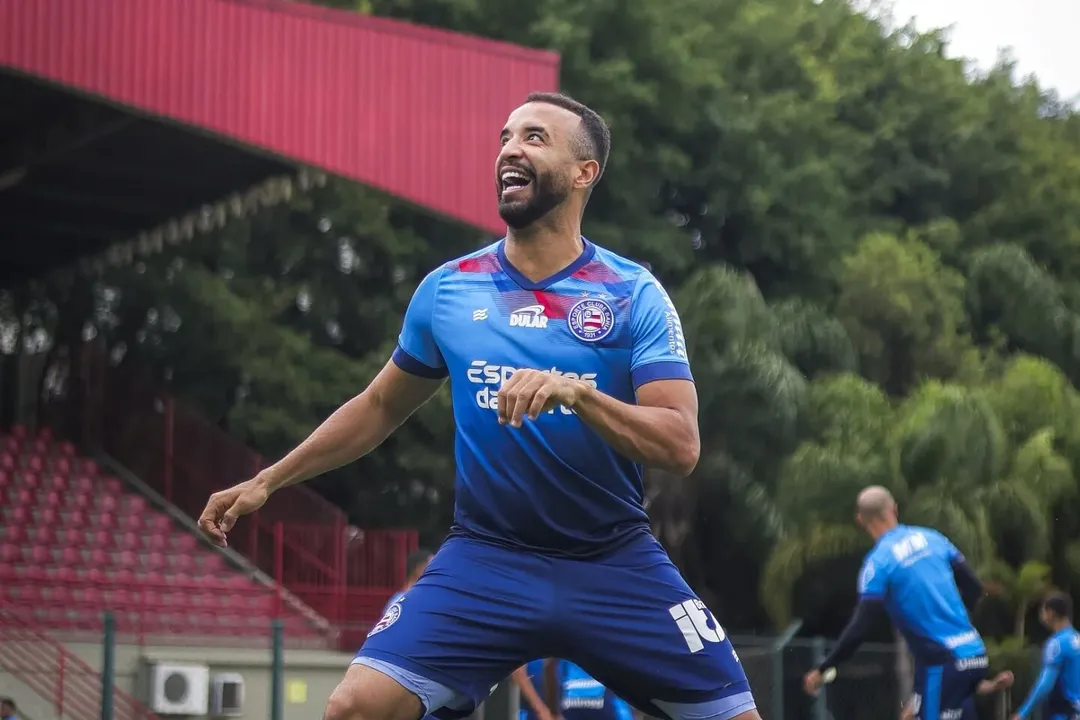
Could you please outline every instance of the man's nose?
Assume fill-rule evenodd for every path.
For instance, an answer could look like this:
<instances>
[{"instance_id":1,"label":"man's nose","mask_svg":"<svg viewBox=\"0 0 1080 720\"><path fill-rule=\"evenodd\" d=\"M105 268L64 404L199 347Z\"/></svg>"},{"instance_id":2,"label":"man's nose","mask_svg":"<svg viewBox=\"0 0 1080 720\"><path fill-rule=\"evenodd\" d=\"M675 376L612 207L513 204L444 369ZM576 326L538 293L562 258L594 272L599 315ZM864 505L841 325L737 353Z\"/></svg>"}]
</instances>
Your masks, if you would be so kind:
<instances>
[{"instance_id":1,"label":"man's nose","mask_svg":"<svg viewBox=\"0 0 1080 720\"><path fill-rule=\"evenodd\" d=\"M522 157L522 148L520 143L513 139L511 139L502 147L498 158L500 165L506 160L511 159L516 159Z\"/></svg>"}]
</instances>

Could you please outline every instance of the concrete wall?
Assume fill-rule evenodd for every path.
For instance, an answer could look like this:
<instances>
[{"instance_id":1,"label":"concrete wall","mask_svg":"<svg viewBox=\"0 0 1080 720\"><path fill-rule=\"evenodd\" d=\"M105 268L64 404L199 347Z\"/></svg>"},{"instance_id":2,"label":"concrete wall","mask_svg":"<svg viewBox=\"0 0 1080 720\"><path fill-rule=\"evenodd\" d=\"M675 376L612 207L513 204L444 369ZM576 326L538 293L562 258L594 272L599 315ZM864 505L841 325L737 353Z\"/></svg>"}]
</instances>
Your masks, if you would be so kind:
<instances>
[{"instance_id":1,"label":"concrete wall","mask_svg":"<svg viewBox=\"0 0 1080 720\"><path fill-rule=\"evenodd\" d=\"M54 705L36 694L21 681L0 668L0 696L13 698L17 703L21 720L57 720Z\"/></svg>"},{"instance_id":2,"label":"concrete wall","mask_svg":"<svg viewBox=\"0 0 1080 720\"><path fill-rule=\"evenodd\" d=\"M244 677L245 693L243 718L250 720L270 720L271 652L266 650L118 645L116 649L117 687L143 701L147 700L141 674L147 662L207 663L211 673L220 672L238 673ZM285 650L284 655L284 720L310 720L321 717L327 698L339 681L352 658L351 654L323 651ZM102 650L99 644L67 643L69 649L97 670L101 668Z\"/></svg>"}]
</instances>

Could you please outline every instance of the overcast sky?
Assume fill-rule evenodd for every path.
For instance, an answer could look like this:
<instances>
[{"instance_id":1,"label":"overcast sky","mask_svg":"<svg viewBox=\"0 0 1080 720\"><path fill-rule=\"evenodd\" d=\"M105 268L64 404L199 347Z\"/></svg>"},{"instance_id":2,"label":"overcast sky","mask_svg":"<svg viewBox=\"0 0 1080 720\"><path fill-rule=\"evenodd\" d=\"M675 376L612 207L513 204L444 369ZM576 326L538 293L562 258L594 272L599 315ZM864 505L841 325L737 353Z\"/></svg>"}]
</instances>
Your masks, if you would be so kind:
<instances>
[{"instance_id":1,"label":"overcast sky","mask_svg":"<svg viewBox=\"0 0 1080 720\"><path fill-rule=\"evenodd\" d=\"M952 55L972 58L982 68L994 65L999 48L1011 47L1020 74L1034 74L1044 87L1056 89L1064 99L1080 99L1080 0L891 0L896 21L902 24L914 16L919 30L952 26L950 47Z\"/></svg>"}]
</instances>

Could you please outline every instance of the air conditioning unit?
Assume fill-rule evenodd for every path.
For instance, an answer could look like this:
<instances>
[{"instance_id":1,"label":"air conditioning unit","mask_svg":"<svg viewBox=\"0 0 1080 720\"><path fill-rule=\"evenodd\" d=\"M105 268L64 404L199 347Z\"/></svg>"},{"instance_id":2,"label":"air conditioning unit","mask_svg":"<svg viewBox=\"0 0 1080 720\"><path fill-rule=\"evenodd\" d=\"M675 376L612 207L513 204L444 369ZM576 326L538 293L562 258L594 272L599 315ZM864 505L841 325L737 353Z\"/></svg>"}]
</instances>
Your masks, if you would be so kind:
<instances>
[{"instance_id":1,"label":"air conditioning unit","mask_svg":"<svg viewBox=\"0 0 1080 720\"><path fill-rule=\"evenodd\" d=\"M210 714L215 717L236 717L243 715L244 695L244 679L242 675L235 673L218 673L211 678Z\"/></svg>"},{"instance_id":2,"label":"air conditioning unit","mask_svg":"<svg viewBox=\"0 0 1080 720\"><path fill-rule=\"evenodd\" d=\"M170 663L158 663L151 666L150 683L150 703L152 711L161 715L206 715L208 710L209 684L209 668L205 665Z\"/></svg>"}]
</instances>

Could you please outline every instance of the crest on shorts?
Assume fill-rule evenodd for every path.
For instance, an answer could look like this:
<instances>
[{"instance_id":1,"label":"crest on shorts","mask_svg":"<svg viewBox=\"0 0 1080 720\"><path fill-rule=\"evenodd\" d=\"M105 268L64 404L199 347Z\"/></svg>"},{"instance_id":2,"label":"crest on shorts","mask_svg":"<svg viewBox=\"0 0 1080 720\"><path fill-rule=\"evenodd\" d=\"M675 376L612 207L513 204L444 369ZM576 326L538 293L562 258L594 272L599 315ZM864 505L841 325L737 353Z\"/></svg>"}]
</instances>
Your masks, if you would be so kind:
<instances>
[{"instance_id":1,"label":"crest on shorts","mask_svg":"<svg viewBox=\"0 0 1080 720\"><path fill-rule=\"evenodd\" d=\"M392 625L400 618L402 609L401 605L402 601L398 600L391 605L386 611L382 617L372 628L366 637L370 637L386 629Z\"/></svg>"},{"instance_id":2,"label":"crest on shorts","mask_svg":"<svg viewBox=\"0 0 1080 720\"><path fill-rule=\"evenodd\" d=\"M567 323L572 334L577 338L585 342L596 342L608 336L613 328L615 316L611 307L606 301L596 298L585 298L574 304L570 309L567 315Z\"/></svg>"}]
</instances>

